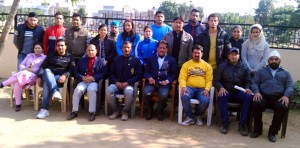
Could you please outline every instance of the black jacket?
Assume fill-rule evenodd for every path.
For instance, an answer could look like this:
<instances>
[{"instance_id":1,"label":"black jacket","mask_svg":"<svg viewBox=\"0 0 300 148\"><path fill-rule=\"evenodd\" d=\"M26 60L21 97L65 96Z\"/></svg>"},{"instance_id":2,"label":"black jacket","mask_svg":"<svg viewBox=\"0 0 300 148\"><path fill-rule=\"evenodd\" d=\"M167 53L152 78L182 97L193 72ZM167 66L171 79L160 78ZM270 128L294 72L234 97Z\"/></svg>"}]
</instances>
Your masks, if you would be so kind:
<instances>
[{"instance_id":1,"label":"black jacket","mask_svg":"<svg viewBox=\"0 0 300 148\"><path fill-rule=\"evenodd\" d=\"M217 71L214 75L214 79L213 84L218 90L223 87L228 91L230 92L235 91L234 86L236 85L242 87L246 89L250 89L251 78L250 75L250 71L246 64L240 61L235 65L230 64L228 59L218 66Z\"/></svg>"},{"instance_id":2,"label":"black jacket","mask_svg":"<svg viewBox=\"0 0 300 148\"><path fill-rule=\"evenodd\" d=\"M217 40L216 43L216 61L217 65L218 65L227 58L227 53L231 47L231 45L229 41L229 37L228 35L222 28L218 26ZM207 62L208 62L209 57L210 45L210 38L208 30L209 30L209 27L208 27L194 40L194 44L197 44L202 46L203 48L203 55L202 59Z\"/></svg>"}]
</instances>

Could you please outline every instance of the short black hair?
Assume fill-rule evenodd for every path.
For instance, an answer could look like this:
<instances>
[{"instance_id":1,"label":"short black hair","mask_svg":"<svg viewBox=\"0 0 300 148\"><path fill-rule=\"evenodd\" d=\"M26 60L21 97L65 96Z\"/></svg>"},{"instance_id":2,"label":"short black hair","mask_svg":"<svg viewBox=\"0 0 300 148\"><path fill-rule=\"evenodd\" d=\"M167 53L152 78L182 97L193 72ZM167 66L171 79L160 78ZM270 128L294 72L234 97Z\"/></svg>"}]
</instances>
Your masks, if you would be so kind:
<instances>
[{"instance_id":1,"label":"short black hair","mask_svg":"<svg viewBox=\"0 0 300 148\"><path fill-rule=\"evenodd\" d=\"M59 11L55 13L54 17L59 16L57 15L62 15L64 19L64 15L60 12Z\"/></svg>"},{"instance_id":2,"label":"short black hair","mask_svg":"<svg viewBox=\"0 0 300 148\"><path fill-rule=\"evenodd\" d=\"M196 12L200 13L200 11L199 10L194 8L195 9L192 9L190 14L193 14L191 13Z\"/></svg>"},{"instance_id":3,"label":"short black hair","mask_svg":"<svg viewBox=\"0 0 300 148\"><path fill-rule=\"evenodd\" d=\"M208 20L207 20L208 22L210 18L213 17L217 17L219 20L219 16L221 16L217 13L213 13L208 16Z\"/></svg>"},{"instance_id":4,"label":"short black hair","mask_svg":"<svg viewBox=\"0 0 300 148\"><path fill-rule=\"evenodd\" d=\"M58 42L64 42L66 46L67 44L67 43L65 39L58 39L56 42L56 46Z\"/></svg>"},{"instance_id":5,"label":"short black hair","mask_svg":"<svg viewBox=\"0 0 300 148\"><path fill-rule=\"evenodd\" d=\"M156 10L155 16L158 14L163 14L164 16L164 12L159 10L157 12Z\"/></svg>"},{"instance_id":6,"label":"short black hair","mask_svg":"<svg viewBox=\"0 0 300 148\"><path fill-rule=\"evenodd\" d=\"M125 44L130 44L132 48L132 43L128 41L124 41L122 45L122 49L123 48Z\"/></svg>"},{"instance_id":7,"label":"short black hair","mask_svg":"<svg viewBox=\"0 0 300 148\"><path fill-rule=\"evenodd\" d=\"M192 51L197 50L201 50L199 51L203 52L203 47L197 44L195 44L192 49Z\"/></svg>"},{"instance_id":8,"label":"short black hair","mask_svg":"<svg viewBox=\"0 0 300 148\"><path fill-rule=\"evenodd\" d=\"M42 46L40 47L44 50L43 44L39 42L36 42L33 47L35 47L37 45Z\"/></svg>"},{"instance_id":9,"label":"short black hair","mask_svg":"<svg viewBox=\"0 0 300 148\"><path fill-rule=\"evenodd\" d=\"M157 47L159 47L160 44L165 44L168 49L168 44L166 40L161 40L157 43Z\"/></svg>"},{"instance_id":10,"label":"short black hair","mask_svg":"<svg viewBox=\"0 0 300 148\"><path fill-rule=\"evenodd\" d=\"M72 19L74 17L79 17L81 21L82 18L82 15L79 13L75 13L72 15Z\"/></svg>"}]
</instances>

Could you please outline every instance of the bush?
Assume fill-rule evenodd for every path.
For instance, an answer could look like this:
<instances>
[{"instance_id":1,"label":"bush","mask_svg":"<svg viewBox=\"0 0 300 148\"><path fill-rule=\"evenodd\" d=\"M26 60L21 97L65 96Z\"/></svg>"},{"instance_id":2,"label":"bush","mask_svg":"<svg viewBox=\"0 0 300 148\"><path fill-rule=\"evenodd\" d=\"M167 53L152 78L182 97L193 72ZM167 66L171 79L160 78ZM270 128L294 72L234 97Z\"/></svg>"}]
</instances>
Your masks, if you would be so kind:
<instances>
[{"instance_id":1,"label":"bush","mask_svg":"<svg viewBox=\"0 0 300 148\"><path fill-rule=\"evenodd\" d=\"M295 82L294 87L294 92L291 99L292 100L291 103L293 103L296 107L300 105L300 80L299 80Z\"/></svg>"}]
</instances>

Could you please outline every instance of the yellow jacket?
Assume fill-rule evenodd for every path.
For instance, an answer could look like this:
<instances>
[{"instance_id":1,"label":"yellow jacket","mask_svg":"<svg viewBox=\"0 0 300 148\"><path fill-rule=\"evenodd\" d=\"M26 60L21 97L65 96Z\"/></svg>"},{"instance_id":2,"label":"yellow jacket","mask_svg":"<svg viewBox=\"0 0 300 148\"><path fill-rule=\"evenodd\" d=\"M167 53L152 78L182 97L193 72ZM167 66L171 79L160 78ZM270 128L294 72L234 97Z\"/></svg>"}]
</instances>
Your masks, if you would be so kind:
<instances>
[{"instance_id":1,"label":"yellow jacket","mask_svg":"<svg viewBox=\"0 0 300 148\"><path fill-rule=\"evenodd\" d=\"M183 64L183 65L180 71L179 78L178 77L179 82L179 86L182 88L183 87L187 87L187 86L195 88L203 88L209 91L212 86L213 74L212 66L203 60L200 61L202 62L195 62L192 60L190 60Z\"/></svg>"}]
</instances>

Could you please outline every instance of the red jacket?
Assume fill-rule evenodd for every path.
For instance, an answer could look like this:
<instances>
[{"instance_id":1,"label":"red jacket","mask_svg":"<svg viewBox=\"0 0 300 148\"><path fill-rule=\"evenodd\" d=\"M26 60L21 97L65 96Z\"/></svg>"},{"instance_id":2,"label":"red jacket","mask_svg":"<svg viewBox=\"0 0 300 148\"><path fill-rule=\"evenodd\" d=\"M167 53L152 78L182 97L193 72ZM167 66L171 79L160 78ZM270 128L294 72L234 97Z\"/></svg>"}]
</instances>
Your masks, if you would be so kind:
<instances>
[{"instance_id":1,"label":"red jacket","mask_svg":"<svg viewBox=\"0 0 300 148\"><path fill-rule=\"evenodd\" d=\"M53 26L52 26L46 29L46 30L43 37L44 54L47 55L51 53L55 53L53 52L56 51L55 45L57 40L60 39L62 39L65 31L66 29L66 28L62 26L55 25Z\"/></svg>"}]
</instances>

